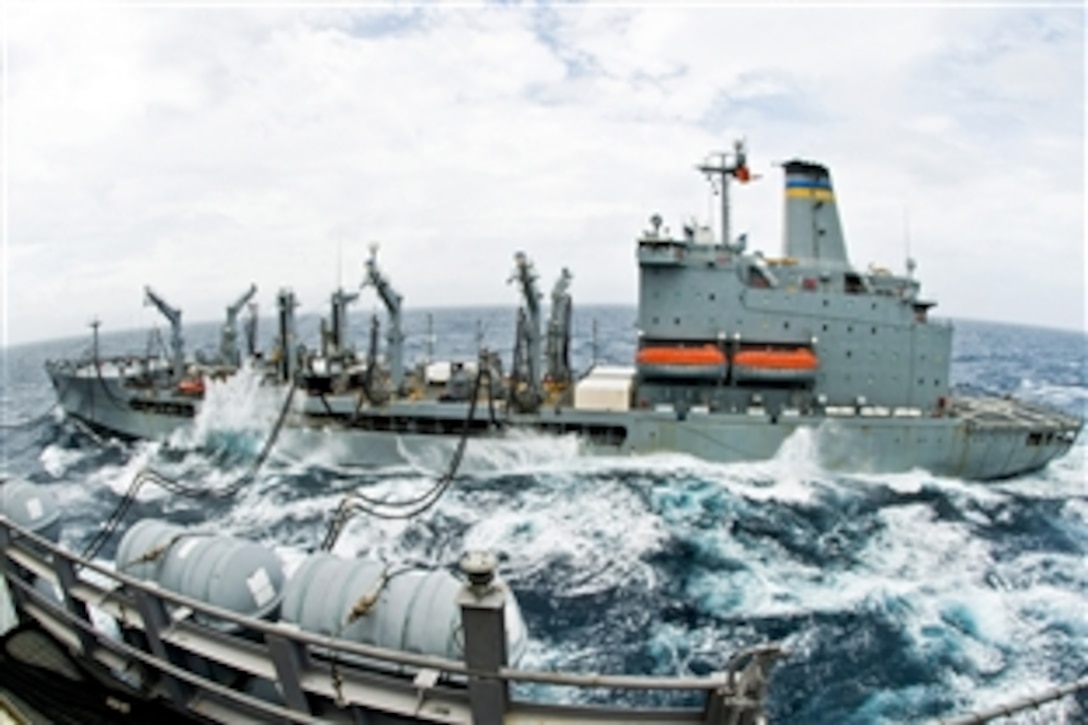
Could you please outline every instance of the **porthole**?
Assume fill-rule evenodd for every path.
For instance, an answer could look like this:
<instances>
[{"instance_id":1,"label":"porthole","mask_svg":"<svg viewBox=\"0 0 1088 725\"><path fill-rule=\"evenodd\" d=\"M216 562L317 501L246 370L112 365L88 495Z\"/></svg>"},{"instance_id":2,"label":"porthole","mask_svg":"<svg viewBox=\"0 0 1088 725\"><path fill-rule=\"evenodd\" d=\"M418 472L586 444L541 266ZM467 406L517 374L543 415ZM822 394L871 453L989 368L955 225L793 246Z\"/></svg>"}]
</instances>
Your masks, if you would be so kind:
<instances>
[{"instance_id":1,"label":"porthole","mask_svg":"<svg viewBox=\"0 0 1088 725\"><path fill-rule=\"evenodd\" d=\"M878 334L877 333L877 326L876 328L875 326L871 328L871 333L874 335Z\"/></svg>"},{"instance_id":2,"label":"porthole","mask_svg":"<svg viewBox=\"0 0 1088 725\"><path fill-rule=\"evenodd\" d=\"M680 325L681 319L682 318L677 317L675 318L674 319L674 324L676 325Z\"/></svg>"}]
</instances>

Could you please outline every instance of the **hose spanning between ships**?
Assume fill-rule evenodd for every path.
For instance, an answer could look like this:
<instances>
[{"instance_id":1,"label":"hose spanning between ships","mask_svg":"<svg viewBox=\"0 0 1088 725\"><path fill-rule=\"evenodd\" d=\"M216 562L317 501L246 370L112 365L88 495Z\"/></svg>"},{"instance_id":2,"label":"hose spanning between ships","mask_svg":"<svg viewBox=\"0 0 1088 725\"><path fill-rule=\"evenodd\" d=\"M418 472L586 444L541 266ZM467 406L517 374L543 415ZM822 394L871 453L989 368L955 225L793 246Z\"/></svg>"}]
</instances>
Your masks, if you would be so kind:
<instances>
[{"instance_id":1,"label":"hose spanning between ships","mask_svg":"<svg viewBox=\"0 0 1088 725\"><path fill-rule=\"evenodd\" d=\"M458 442L446 472L424 493L409 499L392 501L368 496L358 491L348 494L338 506L320 547L324 551L331 550L347 522L359 512L384 519L408 519L423 514L437 503L455 479L463 459L483 382L487 381L488 400L491 423L496 425L490 371L482 368L476 376L470 403ZM197 499L225 499L235 495L255 480L257 474L269 456L286 420L297 387L297 381L292 383L285 397L277 418L257 457L248 471L234 483L219 489L198 488L147 466L138 472L102 528L89 543L83 554L84 558L93 559L114 533L131 507L141 487L146 483L153 483L176 495Z\"/></svg>"},{"instance_id":2,"label":"hose spanning between ships","mask_svg":"<svg viewBox=\"0 0 1088 725\"><path fill-rule=\"evenodd\" d=\"M144 483L151 482L174 494L197 499L221 499L233 496L255 480L257 474L269 455L286 419L297 387L293 382L285 397L276 421L258 456L248 471L239 479L230 485L217 489L209 489L196 487L166 475L149 466L143 468L136 474L122 498L104 526L88 545L83 553L84 558L93 559L113 534L135 500L137 493Z\"/></svg>"},{"instance_id":3,"label":"hose spanning between ships","mask_svg":"<svg viewBox=\"0 0 1088 725\"><path fill-rule=\"evenodd\" d=\"M476 376L469 406L456 447L446 472L438 478L433 486L421 494L412 498L400 500L391 500L371 497L357 490L346 495L339 504L320 547L324 551L331 551L347 522L359 512L386 520L400 520L413 518L427 511L437 503L456 477L464 456L472 420L474 419L481 387L486 379L487 385L489 410L491 423L496 424L490 371L481 367Z\"/></svg>"}]
</instances>

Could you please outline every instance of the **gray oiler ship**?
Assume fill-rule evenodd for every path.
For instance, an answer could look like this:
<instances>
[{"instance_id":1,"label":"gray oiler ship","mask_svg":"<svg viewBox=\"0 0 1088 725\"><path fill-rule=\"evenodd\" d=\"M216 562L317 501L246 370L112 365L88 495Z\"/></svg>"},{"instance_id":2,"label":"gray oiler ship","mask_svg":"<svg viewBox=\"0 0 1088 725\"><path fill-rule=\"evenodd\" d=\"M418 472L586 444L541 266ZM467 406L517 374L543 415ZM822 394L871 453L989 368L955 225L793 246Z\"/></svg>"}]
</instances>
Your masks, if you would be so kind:
<instances>
[{"instance_id":1,"label":"gray oiler ship","mask_svg":"<svg viewBox=\"0 0 1088 725\"><path fill-rule=\"evenodd\" d=\"M569 364L571 277L565 268L553 291L546 321L533 265L518 252L513 276L522 298L509 374L496 353L481 349L477 360L405 366L400 297L378 267L374 249L367 261L365 286L374 286L389 315L384 346L374 318L366 355L355 356L345 340L347 307L357 294L333 293L331 323L324 325L320 351L298 345L291 290L278 293L278 343L261 365L270 382L296 392L274 445L289 455L328 445L344 464L385 465L439 441L450 447L462 434L501 440L516 430L578 436L586 453L637 454L672 451L720 462L771 459L789 437L808 429L816 439L821 465L833 470L891 472L922 468L940 475L982 480L1004 478L1035 470L1068 451L1084 423L1078 418L1014 399L957 395L949 388L952 326L929 319L934 302L922 299L911 259L903 276L875 267L861 272L848 258L829 170L821 164L798 160L784 163L784 249L777 259L747 250L745 236L731 237L729 226L729 184L751 179L742 144L699 165L721 195L721 231L717 239L708 227L685 225L680 239L670 235L656 214L635 245L640 277L637 354L631 367L597 366L576 380ZM66 414L100 431L131 438L161 438L191 421L201 405L204 377L230 375L240 361L233 327L242 301L229 308L219 360L186 362L179 313L148 290L149 296L174 326L170 357L52 362L46 367Z\"/></svg>"}]
</instances>

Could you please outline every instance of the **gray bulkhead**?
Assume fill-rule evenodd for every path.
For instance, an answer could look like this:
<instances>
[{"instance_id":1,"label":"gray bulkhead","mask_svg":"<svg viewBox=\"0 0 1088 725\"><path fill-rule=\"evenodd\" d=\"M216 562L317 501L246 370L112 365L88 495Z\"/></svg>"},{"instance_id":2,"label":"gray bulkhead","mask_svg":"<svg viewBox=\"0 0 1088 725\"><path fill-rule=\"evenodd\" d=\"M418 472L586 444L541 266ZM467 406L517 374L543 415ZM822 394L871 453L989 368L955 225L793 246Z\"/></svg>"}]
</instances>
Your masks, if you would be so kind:
<instances>
[{"instance_id":1,"label":"gray bulkhead","mask_svg":"<svg viewBox=\"0 0 1088 725\"><path fill-rule=\"evenodd\" d=\"M895 276L883 270L858 273L847 258L830 178L825 167L807 162L786 162L784 256L775 260L744 252L742 244L698 242L691 233L679 240L660 234L657 225L639 240L638 254L640 270L639 313L640 346L669 345L682 347L714 345L731 358L739 349L812 349L820 363L813 377L790 384L746 384L731 376L718 380L656 380L642 376L637 403L643 407L664 403L707 406L729 410L776 401L775 407L874 406L932 411L943 405L949 393L951 326L928 321L930 303L917 301L918 282L909 277Z\"/></svg>"}]
</instances>

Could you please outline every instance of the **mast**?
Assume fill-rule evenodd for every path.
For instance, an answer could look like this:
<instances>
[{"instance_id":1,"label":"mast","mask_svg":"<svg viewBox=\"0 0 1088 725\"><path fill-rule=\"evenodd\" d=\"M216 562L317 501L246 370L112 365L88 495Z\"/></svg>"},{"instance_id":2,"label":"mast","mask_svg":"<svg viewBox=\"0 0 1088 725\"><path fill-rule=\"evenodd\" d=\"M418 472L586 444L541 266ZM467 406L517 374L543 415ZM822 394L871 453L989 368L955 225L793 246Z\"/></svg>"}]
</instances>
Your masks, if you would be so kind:
<instances>
[{"instance_id":1,"label":"mast","mask_svg":"<svg viewBox=\"0 0 1088 725\"><path fill-rule=\"evenodd\" d=\"M743 183L750 181L751 175L746 163L746 150L743 140L735 140L733 153L723 152L712 152L703 163L695 168L705 173L710 180L713 189L721 195L721 232L720 243L724 246L731 246L729 211L729 181L731 177Z\"/></svg>"},{"instance_id":2,"label":"mast","mask_svg":"<svg viewBox=\"0 0 1088 725\"><path fill-rule=\"evenodd\" d=\"M388 280L379 270L376 262L377 244L371 244L370 249L371 255L365 263L367 275L361 287L373 285L387 310L389 318L389 328L387 332L387 345L390 362L391 383L395 391L400 392L402 388L403 376L403 336L401 328L401 305L402 297L393 288Z\"/></svg>"},{"instance_id":3,"label":"mast","mask_svg":"<svg viewBox=\"0 0 1088 725\"><path fill-rule=\"evenodd\" d=\"M184 346L181 323L181 310L172 307L167 303L148 286L145 286L145 299L154 305L167 319L171 326L171 341L172 363L171 381L176 382L183 376L185 363L184 358Z\"/></svg>"},{"instance_id":4,"label":"mast","mask_svg":"<svg viewBox=\"0 0 1088 725\"><path fill-rule=\"evenodd\" d=\"M295 348L295 342L297 338L295 324L295 310L297 302L293 291L287 288L282 288L277 295L277 311L279 339L277 367L279 380L284 383L290 383L294 381L297 370L297 352Z\"/></svg>"},{"instance_id":5,"label":"mast","mask_svg":"<svg viewBox=\"0 0 1088 725\"><path fill-rule=\"evenodd\" d=\"M89 323L92 330L92 357L96 370L100 370L100 358L99 335L99 329L102 322L96 317Z\"/></svg>"}]
</instances>

